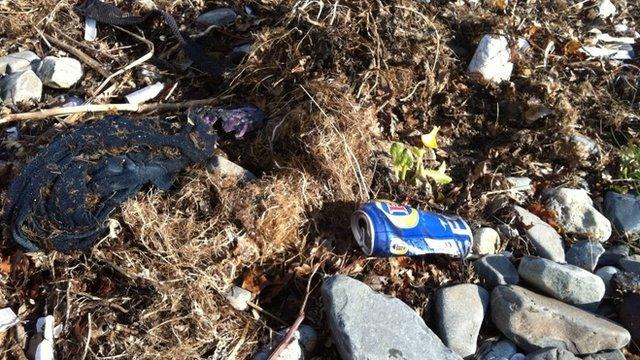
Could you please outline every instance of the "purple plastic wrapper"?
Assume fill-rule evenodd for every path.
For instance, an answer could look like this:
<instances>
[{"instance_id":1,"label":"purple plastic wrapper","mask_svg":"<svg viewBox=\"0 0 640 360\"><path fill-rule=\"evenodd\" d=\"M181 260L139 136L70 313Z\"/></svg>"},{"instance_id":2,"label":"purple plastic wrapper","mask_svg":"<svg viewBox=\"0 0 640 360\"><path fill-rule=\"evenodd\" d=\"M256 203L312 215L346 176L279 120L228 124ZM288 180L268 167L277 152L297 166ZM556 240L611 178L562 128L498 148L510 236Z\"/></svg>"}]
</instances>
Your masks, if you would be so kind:
<instances>
[{"instance_id":1,"label":"purple plastic wrapper","mask_svg":"<svg viewBox=\"0 0 640 360\"><path fill-rule=\"evenodd\" d=\"M243 138L246 134L264 126L266 116L262 110L255 106L250 104L246 104L238 107L230 108L215 108L207 107L196 110L197 115L202 116L203 120L213 125L220 120L222 128L225 133L234 133L235 138L239 139Z\"/></svg>"}]
</instances>

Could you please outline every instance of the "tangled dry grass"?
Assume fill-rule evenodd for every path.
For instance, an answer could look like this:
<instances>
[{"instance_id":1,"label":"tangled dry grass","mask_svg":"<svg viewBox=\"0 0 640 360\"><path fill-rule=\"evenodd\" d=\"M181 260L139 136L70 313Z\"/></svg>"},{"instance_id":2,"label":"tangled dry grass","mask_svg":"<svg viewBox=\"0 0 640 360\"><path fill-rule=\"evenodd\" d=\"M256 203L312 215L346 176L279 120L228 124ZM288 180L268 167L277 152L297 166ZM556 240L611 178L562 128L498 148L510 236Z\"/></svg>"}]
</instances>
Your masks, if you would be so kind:
<instances>
[{"instance_id":1,"label":"tangled dry grass","mask_svg":"<svg viewBox=\"0 0 640 360\"><path fill-rule=\"evenodd\" d=\"M373 283L383 276L391 280L376 286L399 297L426 314L430 295L437 285L474 278L465 263L441 259L363 259L352 242L348 228L348 217L361 201L381 196L436 210L456 212L476 223L497 223L505 197L488 195L505 176L530 176L541 183L574 184L586 178L600 189L610 176L616 177L617 148L640 130L636 96L638 68L588 60L564 50L570 40L581 40L589 26L612 27L590 16L591 2L579 7L562 0L510 4L505 8L488 2L477 9L461 2L371 1L262 1L252 4L258 11L257 19L240 21L229 33L214 32L207 41L221 51L249 38L253 44L251 53L222 87L197 74L174 71L171 65L178 51L171 39L161 38L161 27L143 34L157 44L153 62L167 80L178 84L168 101L215 97L219 103L252 101L265 109L270 120L266 128L246 141L225 141L220 145L229 158L260 176L256 182L241 183L196 166L179 178L173 191L163 193L151 189L126 203L110 224L111 233L86 254L23 254L3 235L0 305L18 308L25 323L4 339L4 357L24 359L36 317L52 314L65 326L55 348L62 359L173 358L243 359L255 352L274 330L294 321L313 268L320 266L318 274L349 273ZM142 43L114 29L101 27L99 42L82 43L82 21L73 11L74 2L46 0L0 2L0 55L27 48L41 55L60 53L41 36L45 33L75 45L113 72L147 52ZM383 155L390 140L414 141L416 135L435 125L443 126L440 154L452 167L453 184L432 192L390 183ZM518 57L512 84L488 85L464 72L480 35L497 32L529 38L533 50ZM64 122L52 120L19 124L22 141L4 142L0 183L3 189L50 135L66 130ZM155 5L172 13L187 32L196 32L191 23L200 12L224 4L205 1L156 1ZM115 85L94 98L94 102L113 102L140 84L139 72L133 70L116 79ZM236 312L223 296L234 283L253 291L258 310ZM604 156L592 159L566 139L578 131L597 139ZM316 286L306 310L306 321L320 329L325 328ZM534 123L524 123L525 113L539 103L553 109L553 115ZM89 68L77 91L89 94L105 79ZM632 26L638 22L639 5L627 0L619 17ZM133 12L143 11L149 2L118 2ZM325 359L337 356L328 341L317 354ZM544 50L552 40L557 50L545 59ZM245 3L232 1L225 5L241 10ZM513 238L515 251L528 251ZM45 107L54 100L46 98L40 106Z\"/></svg>"}]
</instances>

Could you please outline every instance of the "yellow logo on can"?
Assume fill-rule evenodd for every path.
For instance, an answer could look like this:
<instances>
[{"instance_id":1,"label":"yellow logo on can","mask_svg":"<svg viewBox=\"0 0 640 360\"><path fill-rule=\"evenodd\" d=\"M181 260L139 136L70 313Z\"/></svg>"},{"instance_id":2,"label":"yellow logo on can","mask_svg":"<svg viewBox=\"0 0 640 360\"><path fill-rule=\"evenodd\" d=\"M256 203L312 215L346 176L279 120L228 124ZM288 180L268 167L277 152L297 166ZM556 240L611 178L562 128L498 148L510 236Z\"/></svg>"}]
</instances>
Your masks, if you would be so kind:
<instances>
[{"instance_id":1,"label":"yellow logo on can","mask_svg":"<svg viewBox=\"0 0 640 360\"><path fill-rule=\"evenodd\" d=\"M385 215L392 224L398 228L403 229L410 229L416 227L419 221L419 214L417 210L405 205L402 205L387 201L377 201L376 205Z\"/></svg>"}]
</instances>

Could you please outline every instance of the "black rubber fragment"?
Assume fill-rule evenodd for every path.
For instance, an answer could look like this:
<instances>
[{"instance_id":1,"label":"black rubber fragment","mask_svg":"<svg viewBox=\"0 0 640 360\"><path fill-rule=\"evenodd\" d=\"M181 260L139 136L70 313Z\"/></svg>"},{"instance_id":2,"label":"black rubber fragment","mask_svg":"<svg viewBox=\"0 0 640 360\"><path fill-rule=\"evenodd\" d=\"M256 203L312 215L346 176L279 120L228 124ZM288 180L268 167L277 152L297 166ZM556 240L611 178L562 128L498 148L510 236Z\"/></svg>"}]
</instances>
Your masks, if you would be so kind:
<instances>
[{"instance_id":1,"label":"black rubber fragment","mask_svg":"<svg viewBox=\"0 0 640 360\"><path fill-rule=\"evenodd\" d=\"M169 189L176 174L190 164L206 162L212 158L218 137L213 129L213 124L196 117L194 125L185 125L177 134L170 124L148 120L135 121L119 116L110 116L89 124L81 125L54 140L27 164L9 188L9 199L5 212L13 240L28 251L55 249L64 252L88 249L106 230L105 223L109 216L121 203L135 195L144 185L153 185L164 190Z\"/></svg>"}]
</instances>

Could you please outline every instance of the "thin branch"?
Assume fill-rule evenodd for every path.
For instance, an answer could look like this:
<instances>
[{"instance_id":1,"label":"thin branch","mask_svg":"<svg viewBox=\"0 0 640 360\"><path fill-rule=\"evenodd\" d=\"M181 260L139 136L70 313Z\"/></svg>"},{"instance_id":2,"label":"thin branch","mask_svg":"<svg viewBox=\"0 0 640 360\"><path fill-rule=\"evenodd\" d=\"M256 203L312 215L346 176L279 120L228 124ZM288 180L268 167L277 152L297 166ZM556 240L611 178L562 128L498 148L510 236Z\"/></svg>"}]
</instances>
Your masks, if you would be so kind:
<instances>
[{"instance_id":1,"label":"thin branch","mask_svg":"<svg viewBox=\"0 0 640 360\"><path fill-rule=\"evenodd\" d=\"M79 59L101 75L106 78L109 78L110 74L109 72L105 70L104 66L77 48L69 45L62 41L48 34L44 33L42 34L49 42L71 54L75 55Z\"/></svg>"},{"instance_id":2,"label":"thin branch","mask_svg":"<svg viewBox=\"0 0 640 360\"><path fill-rule=\"evenodd\" d=\"M20 121L41 120L57 116L60 116L83 113L97 113L120 112L146 113L151 112L163 112L183 110L195 106L213 105L220 99L212 98L175 103L160 103L138 104L120 103L122 104L93 104L70 107L59 107L37 111L24 113L10 114L0 118L0 125L16 121Z\"/></svg>"},{"instance_id":3,"label":"thin branch","mask_svg":"<svg viewBox=\"0 0 640 360\"><path fill-rule=\"evenodd\" d=\"M311 281L321 265L325 262L323 260L315 266L313 271L310 276L307 283L306 293L302 304L299 311L299 314L294 323L289 329L281 342L275 350L271 354L267 360L276 360L293 339L294 335L305 318L305 310L308 299L311 292Z\"/></svg>"}]
</instances>

